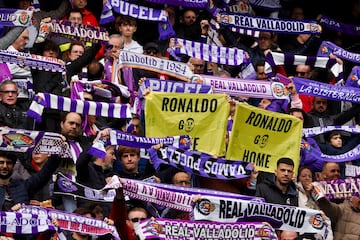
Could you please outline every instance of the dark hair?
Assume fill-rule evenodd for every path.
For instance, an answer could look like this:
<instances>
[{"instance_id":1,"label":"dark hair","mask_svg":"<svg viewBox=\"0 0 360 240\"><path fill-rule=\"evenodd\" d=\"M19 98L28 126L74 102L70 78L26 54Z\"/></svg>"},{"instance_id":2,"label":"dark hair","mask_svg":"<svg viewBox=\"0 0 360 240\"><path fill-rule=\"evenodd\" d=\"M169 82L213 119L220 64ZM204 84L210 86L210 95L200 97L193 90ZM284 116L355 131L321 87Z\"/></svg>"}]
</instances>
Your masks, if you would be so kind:
<instances>
[{"instance_id":1,"label":"dark hair","mask_svg":"<svg viewBox=\"0 0 360 240\"><path fill-rule=\"evenodd\" d=\"M1 151L0 149L0 157L2 157L12 161L14 164L17 160L17 156L13 153L12 153L5 151Z\"/></svg>"},{"instance_id":2,"label":"dark hair","mask_svg":"<svg viewBox=\"0 0 360 240\"><path fill-rule=\"evenodd\" d=\"M301 112L304 116L305 114L305 113L303 109L297 108L290 108L289 110L289 114L296 112Z\"/></svg>"},{"instance_id":3,"label":"dark hair","mask_svg":"<svg viewBox=\"0 0 360 240\"><path fill-rule=\"evenodd\" d=\"M333 136L339 135L342 136L340 131L334 130L332 131L328 134L328 138L327 139L329 143L331 139Z\"/></svg>"},{"instance_id":4,"label":"dark hair","mask_svg":"<svg viewBox=\"0 0 360 240\"><path fill-rule=\"evenodd\" d=\"M63 112L65 111L61 112L60 116L61 120L61 122L63 122L64 123L66 119L68 114L73 113L75 113L79 115L82 120L82 115L76 112Z\"/></svg>"},{"instance_id":5,"label":"dark hair","mask_svg":"<svg viewBox=\"0 0 360 240\"><path fill-rule=\"evenodd\" d=\"M44 43L43 53L45 51L53 51L57 53L58 55L59 49L58 45L54 42L54 41L46 39Z\"/></svg>"},{"instance_id":6,"label":"dark hair","mask_svg":"<svg viewBox=\"0 0 360 240\"><path fill-rule=\"evenodd\" d=\"M77 9L71 9L68 14L67 17L68 20L69 18L71 13L81 13L79 14L83 17L81 10Z\"/></svg>"},{"instance_id":7,"label":"dark hair","mask_svg":"<svg viewBox=\"0 0 360 240\"><path fill-rule=\"evenodd\" d=\"M78 207L80 208L76 208L73 212L73 213L81 215L85 216L83 215L90 214L91 216L91 217L95 218L95 216L91 209L86 207Z\"/></svg>"},{"instance_id":8,"label":"dark hair","mask_svg":"<svg viewBox=\"0 0 360 240\"><path fill-rule=\"evenodd\" d=\"M281 164L286 164L292 166L294 166L294 161L292 159L284 157L285 158L280 158L277 162L277 166L279 166Z\"/></svg>"}]
</instances>

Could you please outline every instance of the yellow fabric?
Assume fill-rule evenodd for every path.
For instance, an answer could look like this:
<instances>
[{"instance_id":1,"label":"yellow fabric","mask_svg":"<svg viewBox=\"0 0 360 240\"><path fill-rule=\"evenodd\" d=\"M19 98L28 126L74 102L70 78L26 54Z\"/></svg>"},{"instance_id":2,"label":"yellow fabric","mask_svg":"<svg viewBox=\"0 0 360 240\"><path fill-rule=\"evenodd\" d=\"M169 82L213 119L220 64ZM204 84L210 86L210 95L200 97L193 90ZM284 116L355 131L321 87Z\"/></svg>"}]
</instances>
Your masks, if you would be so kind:
<instances>
[{"instance_id":1,"label":"yellow fabric","mask_svg":"<svg viewBox=\"0 0 360 240\"><path fill-rule=\"evenodd\" d=\"M230 107L225 94L199 94L153 92L146 96L145 115L146 137L162 137L178 135L191 135L193 143L193 149L213 155L221 156L225 156L225 136Z\"/></svg>"},{"instance_id":2,"label":"yellow fabric","mask_svg":"<svg viewBox=\"0 0 360 240\"><path fill-rule=\"evenodd\" d=\"M234 122L230 138L226 159L233 160L240 160L248 162L253 162L258 170L273 173L276 168L277 159L284 157L290 158L294 161L295 165L294 169L297 170L299 165L300 151L300 145L302 133L302 122L298 119L290 115L272 112L245 104L238 104L235 111Z\"/></svg>"},{"instance_id":3,"label":"yellow fabric","mask_svg":"<svg viewBox=\"0 0 360 240\"><path fill-rule=\"evenodd\" d=\"M70 49L70 47L71 43L66 43L59 45L59 48L61 52L64 52Z\"/></svg>"}]
</instances>

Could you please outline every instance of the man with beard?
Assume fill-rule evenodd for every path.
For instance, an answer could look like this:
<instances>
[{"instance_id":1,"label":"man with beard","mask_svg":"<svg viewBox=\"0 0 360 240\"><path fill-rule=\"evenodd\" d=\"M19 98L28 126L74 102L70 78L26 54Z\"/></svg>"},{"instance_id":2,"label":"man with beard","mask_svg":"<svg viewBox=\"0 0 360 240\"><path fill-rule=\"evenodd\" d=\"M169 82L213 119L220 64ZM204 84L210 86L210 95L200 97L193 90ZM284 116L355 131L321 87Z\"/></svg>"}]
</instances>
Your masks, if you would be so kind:
<instances>
[{"instance_id":1,"label":"man with beard","mask_svg":"<svg viewBox=\"0 0 360 240\"><path fill-rule=\"evenodd\" d=\"M294 173L294 163L292 159L288 158L280 158L277 162L277 167L275 171L275 175L267 178L261 183L257 185L256 192L256 197L261 197L265 199L269 203L279 204L286 205L298 206L298 196L296 188L294 183L292 180Z\"/></svg>"},{"instance_id":2,"label":"man with beard","mask_svg":"<svg viewBox=\"0 0 360 240\"><path fill-rule=\"evenodd\" d=\"M60 161L59 157L52 155L47 162L42 168L41 170L25 180L21 179L13 179L11 178L17 158L14 154L4 151L0 151L0 195L1 211L10 211L13 206L17 204L29 204L30 201L29 196L32 193L36 192L47 184L51 177L53 173L59 165ZM33 239L28 235L24 235L22 236L14 236L15 239Z\"/></svg>"}]
</instances>

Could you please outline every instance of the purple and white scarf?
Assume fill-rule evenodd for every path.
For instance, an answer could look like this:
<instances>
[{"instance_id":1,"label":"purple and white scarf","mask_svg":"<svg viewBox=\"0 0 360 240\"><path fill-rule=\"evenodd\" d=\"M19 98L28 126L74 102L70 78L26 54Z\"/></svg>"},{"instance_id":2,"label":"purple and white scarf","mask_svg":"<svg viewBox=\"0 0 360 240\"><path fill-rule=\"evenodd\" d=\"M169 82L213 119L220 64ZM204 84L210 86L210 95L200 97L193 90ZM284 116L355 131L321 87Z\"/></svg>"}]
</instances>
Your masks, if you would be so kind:
<instances>
[{"instance_id":1,"label":"purple and white scarf","mask_svg":"<svg viewBox=\"0 0 360 240\"><path fill-rule=\"evenodd\" d=\"M95 27L90 25L78 24L74 24L68 21L64 20L62 21L57 20L50 22L48 27L50 27L52 34L57 35L63 36L71 39L84 41L87 42L106 42L109 40L108 33L107 33L105 28Z\"/></svg>"},{"instance_id":2,"label":"purple and white scarf","mask_svg":"<svg viewBox=\"0 0 360 240\"><path fill-rule=\"evenodd\" d=\"M67 144L61 139L61 135L57 133L37 131L26 130L22 129L13 129L5 127L0 127L0 136L1 134L0 143L0 150L10 151L15 152L30 152L47 154L56 155L60 155L63 157L69 157L69 148Z\"/></svg>"},{"instance_id":3,"label":"purple and white scarf","mask_svg":"<svg viewBox=\"0 0 360 240\"><path fill-rule=\"evenodd\" d=\"M58 228L52 224L51 218L46 214L36 214L29 212L20 212L0 211L0 233L27 234L37 234L49 230L55 232Z\"/></svg>"},{"instance_id":4,"label":"purple and white scarf","mask_svg":"<svg viewBox=\"0 0 360 240\"><path fill-rule=\"evenodd\" d=\"M347 164L345 166L345 176L348 177L359 177L360 175L360 166Z\"/></svg>"},{"instance_id":5,"label":"purple and white scarf","mask_svg":"<svg viewBox=\"0 0 360 240\"><path fill-rule=\"evenodd\" d=\"M129 119L133 117L132 116L130 110L130 106L127 104L122 104L99 102L78 100L47 93L38 93L34 98L27 112L28 116L34 117L37 122L42 122L41 116L44 108L57 109L63 111L72 112L76 112L83 115L90 115L106 117L119 118L125 118Z\"/></svg>"},{"instance_id":6,"label":"purple and white scarf","mask_svg":"<svg viewBox=\"0 0 360 240\"><path fill-rule=\"evenodd\" d=\"M193 205L192 196L184 192L179 192L167 190L153 185L151 185L146 182L129 179L120 178L113 176L111 180L103 189L113 189L122 186L125 194L131 198L152 203L182 211L188 212L192 212Z\"/></svg>"},{"instance_id":7,"label":"purple and white scarf","mask_svg":"<svg viewBox=\"0 0 360 240\"><path fill-rule=\"evenodd\" d=\"M331 52L332 53L336 56L343 59L356 63L360 64L360 54L358 53L354 53L347 51L344 49L331 42L327 41L323 41L319 48L317 55L318 56L322 57L325 56L329 56Z\"/></svg>"},{"instance_id":8,"label":"purple and white scarf","mask_svg":"<svg viewBox=\"0 0 360 240\"><path fill-rule=\"evenodd\" d=\"M314 182L314 185L321 188L320 191L322 191L327 199L343 199L350 198L354 196L356 197L360 197L360 179L358 178L347 178L345 179L340 179L329 181L324 181Z\"/></svg>"},{"instance_id":9,"label":"purple and white scarf","mask_svg":"<svg viewBox=\"0 0 360 240\"><path fill-rule=\"evenodd\" d=\"M312 80L293 77L293 81L296 87L298 94L304 94L319 97L325 98L333 100L351 102L356 103L360 103L360 90L359 88L340 86L328 84Z\"/></svg>"},{"instance_id":10,"label":"purple and white scarf","mask_svg":"<svg viewBox=\"0 0 360 240\"><path fill-rule=\"evenodd\" d=\"M46 57L39 55L29 54L31 53L17 52L4 50L0 50L0 62L6 63L10 63L14 64L23 65L27 66L33 69L46 70L44 71L60 72L64 73L65 71L65 63L61 60L56 58L50 57Z\"/></svg>"},{"instance_id":11,"label":"purple and white scarf","mask_svg":"<svg viewBox=\"0 0 360 240\"><path fill-rule=\"evenodd\" d=\"M3 26L19 26L24 27L28 26L32 24L31 19L32 19L33 11L24 10L20 9L16 9L0 8L0 25Z\"/></svg>"},{"instance_id":12,"label":"purple and white scarf","mask_svg":"<svg viewBox=\"0 0 360 240\"><path fill-rule=\"evenodd\" d=\"M269 52L266 56L265 61L265 71L271 78L274 74L272 71L272 67L280 65L297 65L301 64L305 65L309 65L312 67L326 68L330 70L337 79L339 80L343 79L343 66L337 63L336 59L334 59L327 57L306 56L304 55L296 55L288 53L273 52Z\"/></svg>"},{"instance_id":13,"label":"purple and white scarf","mask_svg":"<svg viewBox=\"0 0 360 240\"><path fill-rule=\"evenodd\" d=\"M202 196L200 200L197 201L193 211L194 216L194 220L213 221L228 223L231 222L268 222L275 229L299 232L318 233L325 234L326 225L325 221L322 219L320 211L306 208L301 208L292 206L267 203L262 203L223 197Z\"/></svg>"},{"instance_id":14,"label":"purple and white scarf","mask_svg":"<svg viewBox=\"0 0 360 240\"><path fill-rule=\"evenodd\" d=\"M252 223L248 222L228 223L198 221L194 221L169 219L152 218L140 222L139 224L135 225L135 231L137 235L142 240L155 238L163 240L172 239L183 239L183 238L195 240L212 239L232 239L243 240L247 239L258 240L264 240L277 239L276 232L268 223L264 222Z\"/></svg>"},{"instance_id":15,"label":"purple and white scarf","mask_svg":"<svg viewBox=\"0 0 360 240\"><path fill-rule=\"evenodd\" d=\"M119 84L108 82L110 81L102 80L94 80L90 81L84 80L72 80L71 83L71 88L70 97L73 99L80 99L84 100L83 93L85 92L89 92L101 97L109 99L111 102L115 102L116 97L121 96L122 94Z\"/></svg>"},{"instance_id":16,"label":"purple and white scarf","mask_svg":"<svg viewBox=\"0 0 360 240\"><path fill-rule=\"evenodd\" d=\"M145 0L148 2L165 5L165 4L173 6L178 6L194 8L204 8L207 6L208 2L208 0L195 0L197 1L191 0Z\"/></svg>"},{"instance_id":17,"label":"purple and white scarf","mask_svg":"<svg viewBox=\"0 0 360 240\"><path fill-rule=\"evenodd\" d=\"M164 92L175 93L173 92L182 93L196 93L209 94L213 93L211 86L202 84L192 83L191 83L180 81L164 80L147 78L141 86L140 85L139 97L142 98L142 93L145 89L149 88L153 91L158 92Z\"/></svg>"},{"instance_id":18,"label":"purple and white scarf","mask_svg":"<svg viewBox=\"0 0 360 240\"><path fill-rule=\"evenodd\" d=\"M246 52L240 49L234 48L221 47L193 41L177 38L174 39L176 45L174 50L179 54L185 54L191 57L201 59L205 61L228 65L237 66L248 61L246 57Z\"/></svg>"},{"instance_id":19,"label":"purple and white scarf","mask_svg":"<svg viewBox=\"0 0 360 240\"><path fill-rule=\"evenodd\" d=\"M289 98L286 92L286 88L283 84L279 82L275 82L256 80L248 80L233 78L229 78L206 75L201 75L203 80L203 84L212 86L214 93L223 93L227 94L231 96L241 96L258 98L279 99L287 99Z\"/></svg>"},{"instance_id":20,"label":"purple and white scarf","mask_svg":"<svg viewBox=\"0 0 360 240\"><path fill-rule=\"evenodd\" d=\"M349 75L346 81L344 86L349 87L359 88L360 86L360 66L354 66Z\"/></svg>"},{"instance_id":21,"label":"purple and white scarf","mask_svg":"<svg viewBox=\"0 0 360 240\"><path fill-rule=\"evenodd\" d=\"M220 24L226 26L231 26L236 28L249 29L260 31L276 32L283 34L319 34L321 31L321 27L314 21L304 21L290 20L271 18L261 17L249 15L226 12L220 11L219 14L220 20Z\"/></svg>"},{"instance_id":22,"label":"purple and white scarf","mask_svg":"<svg viewBox=\"0 0 360 240\"><path fill-rule=\"evenodd\" d=\"M196 151L186 150L180 149L173 146L162 146L159 150L149 149L150 158L156 170L160 167L160 164L167 164L190 173L198 175L209 178L213 178L226 180L243 178L248 177L253 167L252 163L247 163L240 161L227 160L223 158L215 158L208 154Z\"/></svg>"},{"instance_id":23,"label":"purple and white scarf","mask_svg":"<svg viewBox=\"0 0 360 240\"><path fill-rule=\"evenodd\" d=\"M187 81L194 75L187 64L179 62L150 56L142 54L135 53L127 51L121 51L120 56L117 63L117 69L126 67L133 68L138 68L156 72L174 77L182 80Z\"/></svg>"},{"instance_id":24,"label":"purple and white scarf","mask_svg":"<svg viewBox=\"0 0 360 240\"><path fill-rule=\"evenodd\" d=\"M19 211L20 213L25 214L36 214L39 216L47 217L49 220L51 226L51 219L54 218L57 220L59 229L73 232L90 234L91 235L100 236L110 234L117 240L121 240L115 226L108 224L102 220L101 220L63 211L48 208L44 208L36 206L28 205L24 205Z\"/></svg>"},{"instance_id":25,"label":"purple and white scarf","mask_svg":"<svg viewBox=\"0 0 360 240\"><path fill-rule=\"evenodd\" d=\"M148 149L155 145L159 144L172 145L182 149L190 149L190 137L187 135L174 136L161 138L153 138L136 136L134 135L125 133L115 129L110 130L110 137L106 139L100 139L91 146L88 152L91 155L105 159L106 151L104 147L110 145L114 146L118 146L118 145L131 147Z\"/></svg>"},{"instance_id":26,"label":"purple and white scarf","mask_svg":"<svg viewBox=\"0 0 360 240\"><path fill-rule=\"evenodd\" d=\"M313 137L317 135L336 130L337 131L345 131L351 133L359 134L360 133L360 129L355 126L320 126L322 127L304 128L303 129L303 137Z\"/></svg>"},{"instance_id":27,"label":"purple and white scarf","mask_svg":"<svg viewBox=\"0 0 360 240\"><path fill-rule=\"evenodd\" d=\"M250 29L246 29L233 26L225 26L228 28L233 32L239 33L243 35L255 37L259 37L260 31ZM219 30L221 26L219 25L221 24L217 23L214 19L211 19L210 22L210 26L214 29Z\"/></svg>"},{"instance_id":28,"label":"purple and white scarf","mask_svg":"<svg viewBox=\"0 0 360 240\"><path fill-rule=\"evenodd\" d=\"M123 15L131 16L131 17L143 20L152 21L158 21L163 22L167 20L167 14L165 10L156 9L144 6L139 5L125 1L118 0L116 1L109 1L112 8L116 13Z\"/></svg>"},{"instance_id":29,"label":"purple and white scarf","mask_svg":"<svg viewBox=\"0 0 360 240\"><path fill-rule=\"evenodd\" d=\"M113 17L112 7L110 3L110 1L106 1L104 5L103 6L102 13L101 11L100 22L99 20L100 25L104 25L108 23L113 22L115 19L114 15Z\"/></svg>"},{"instance_id":30,"label":"purple and white scarf","mask_svg":"<svg viewBox=\"0 0 360 240\"><path fill-rule=\"evenodd\" d=\"M358 27L360 26L343 23L335 19L328 17L324 15L321 15L319 22L321 25L332 30L336 30L334 31L339 32L345 33L349 35L360 35L360 28Z\"/></svg>"}]
</instances>

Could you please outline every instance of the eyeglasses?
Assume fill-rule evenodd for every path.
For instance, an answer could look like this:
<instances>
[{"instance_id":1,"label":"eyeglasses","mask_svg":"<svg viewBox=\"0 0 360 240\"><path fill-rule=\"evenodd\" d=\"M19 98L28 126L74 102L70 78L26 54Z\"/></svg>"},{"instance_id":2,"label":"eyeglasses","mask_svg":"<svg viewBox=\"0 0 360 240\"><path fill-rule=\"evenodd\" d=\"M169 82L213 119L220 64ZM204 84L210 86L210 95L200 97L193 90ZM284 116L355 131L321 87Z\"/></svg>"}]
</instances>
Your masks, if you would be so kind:
<instances>
[{"instance_id":1,"label":"eyeglasses","mask_svg":"<svg viewBox=\"0 0 360 240\"><path fill-rule=\"evenodd\" d=\"M13 94L14 94L14 95L18 93L17 91L5 90L6 91L2 91L0 92L8 95Z\"/></svg>"},{"instance_id":2,"label":"eyeglasses","mask_svg":"<svg viewBox=\"0 0 360 240\"><path fill-rule=\"evenodd\" d=\"M154 49L148 49L143 51L147 54L154 54L154 55L158 54L158 50Z\"/></svg>"},{"instance_id":3,"label":"eyeglasses","mask_svg":"<svg viewBox=\"0 0 360 240\"><path fill-rule=\"evenodd\" d=\"M298 72L297 70L296 75L301 77L305 76L308 72Z\"/></svg>"},{"instance_id":4,"label":"eyeglasses","mask_svg":"<svg viewBox=\"0 0 360 240\"><path fill-rule=\"evenodd\" d=\"M147 218L133 218L129 219L134 223L138 223L137 222L145 220Z\"/></svg>"}]
</instances>

